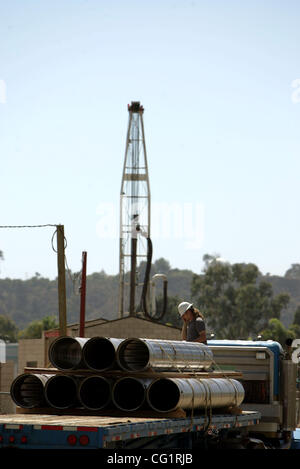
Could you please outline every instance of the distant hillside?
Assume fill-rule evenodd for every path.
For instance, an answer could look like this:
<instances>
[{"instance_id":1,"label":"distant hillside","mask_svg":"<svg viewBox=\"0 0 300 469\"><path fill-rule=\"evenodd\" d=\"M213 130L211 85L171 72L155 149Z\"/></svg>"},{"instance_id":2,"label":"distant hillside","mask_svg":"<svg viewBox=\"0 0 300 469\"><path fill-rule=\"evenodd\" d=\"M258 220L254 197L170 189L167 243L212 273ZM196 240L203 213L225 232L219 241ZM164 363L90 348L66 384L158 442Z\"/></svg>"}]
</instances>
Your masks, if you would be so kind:
<instances>
[{"instance_id":1,"label":"distant hillside","mask_svg":"<svg viewBox=\"0 0 300 469\"><path fill-rule=\"evenodd\" d=\"M24 329L31 322L47 316L54 316L58 319L58 305L57 280L49 280L38 275L28 280L8 279L0 279L0 315L6 315L15 322L19 329ZM102 272L87 275L86 315L86 319L95 319L101 317L108 319L116 319L118 314L118 304L119 282L118 275L112 276ZM191 298L190 289L192 278L194 274L191 270L170 269L168 261L160 260L154 263L152 274L159 271L168 274L168 295L188 300ZM264 276L263 279L271 283L275 294L286 292L291 296L290 304L287 310L283 315L281 319L286 327L292 323L295 310L300 304L300 278L290 278L275 276ZM75 287L67 274L66 280L67 288L67 317L68 323L79 322L80 299L78 289L78 281Z\"/></svg>"},{"instance_id":2,"label":"distant hillside","mask_svg":"<svg viewBox=\"0 0 300 469\"><path fill-rule=\"evenodd\" d=\"M57 280L49 280L38 275L28 280L10 279L0 279L0 315L6 315L15 322L19 329L24 329L31 322L35 320L41 319L46 316L54 316L58 319L58 301ZM86 320L102 317L108 319L117 319L118 313L119 276L108 275L104 271L87 275L86 310ZM186 270L172 269L168 271L168 293L171 297L176 295L181 298L190 298L190 288L193 272ZM67 319L68 323L78 322L80 309L79 283L71 281L70 276L66 275L67 305ZM158 284L158 296L161 291ZM155 264L154 265L153 273L156 273Z\"/></svg>"},{"instance_id":3,"label":"distant hillside","mask_svg":"<svg viewBox=\"0 0 300 469\"><path fill-rule=\"evenodd\" d=\"M272 284L274 295L281 293L288 293L290 296L290 302L286 311L282 315L281 320L283 324L287 327L293 322L294 316L295 311L300 304L300 278L291 278L276 276L265 276L264 280Z\"/></svg>"}]
</instances>

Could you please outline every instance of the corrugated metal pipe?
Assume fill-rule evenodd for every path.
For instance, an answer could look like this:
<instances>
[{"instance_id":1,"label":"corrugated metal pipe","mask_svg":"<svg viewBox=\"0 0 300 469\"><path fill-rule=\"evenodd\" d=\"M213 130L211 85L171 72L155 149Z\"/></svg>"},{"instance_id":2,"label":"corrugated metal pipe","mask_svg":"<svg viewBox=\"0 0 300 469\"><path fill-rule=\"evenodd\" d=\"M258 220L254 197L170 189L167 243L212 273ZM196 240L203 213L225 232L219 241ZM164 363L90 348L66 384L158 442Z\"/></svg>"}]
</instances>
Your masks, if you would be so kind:
<instances>
[{"instance_id":1,"label":"corrugated metal pipe","mask_svg":"<svg viewBox=\"0 0 300 469\"><path fill-rule=\"evenodd\" d=\"M147 390L147 401L151 408L160 412L168 412L179 408L186 409L226 407L233 406L239 406L242 402L244 398L244 389L241 383L237 380L226 378L209 378L205 379L197 378L158 378L151 383Z\"/></svg>"},{"instance_id":2,"label":"corrugated metal pipe","mask_svg":"<svg viewBox=\"0 0 300 469\"><path fill-rule=\"evenodd\" d=\"M213 359L213 354L210 348L204 344L195 342L175 341L137 338L129 338L122 341L117 350L117 360L119 365L123 370L132 371L144 371L150 368L154 370L182 370L199 371L207 369L212 365Z\"/></svg>"},{"instance_id":3,"label":"corrugated metal pipe","mask_svg":"<svg viewBox=\"0 0 300 469\"><path fill-rule=\"evenodd\" d=\"M146 379L141 379L133 377L124 377L117 380L113 386L112 393L112 400L115 406L121 410L126 411L134 411L139 409L143 407L146 402L146 395L147 389L152 380Z\"/></svg>"},{"instance_id":4,"label":"corrugated metal pipe","mask_svg":"<svg viewBox=\"0 0 300 469\"><path fill-rule=\"evenodd\" d=\"M12 383L10 389L10 394L12 399L18 407L28 408L41 407L45 404L44 392L44 388L46 383L53 375L37 374L32 374L24 373L15 378Z\"/></svg>"},{"instance_id":5,"label":"corrugated metal pipe","mask_svg":"<svg viewBox=\"0 0 300 469\"><path fill-rule=\"evenodd\" d=\"M89 339L87 338L75 338L67 336L58 337L55 341L51 343L48 354L51 364L55 367L61 370L71 370L76 369L85 368L82 353L82 349L84 345Z\"/></svg>"},{"instance_id":6,"label":"corrugated metal pipe","mask_svg":"<svg viewBox=\"0 0 300 469\"><path fill-rule=\"evenodd\" d=\"M97 376L91 376L84 379L80 383L78 389L78 395L80 403L87 409L95 411L103 409L107 407L111 402L112 380L106 379L105 377Z\"/></svg>"},{"instance_id":7,"label":"corrugated metal pipe","mask_svg":"<svg viewBox=\"0 0 300 469\"><path fill-rule=\"evenodd\" d=\"M83 359L87 367L95 371L103 371L108 370L113 368L117 365L116 360L116 352L118 345L125 339L114 338L110 338L97 336L89 339L84 345L82 351Z\"/></svg>"},{"instance_id":8,"label":"corrugated metal pipe","mask_svg":"<svg viewBox=\"0 0 300 469\"><path fill-rule=\"evenodd\" d=\"M45 389L45 396L46 400L50 406L59 409L65 409L78 406L77 390L78 384L79 379L77 379L73 376L67 375L54 375L46 382Z\"/></svg>"}]
</instances>

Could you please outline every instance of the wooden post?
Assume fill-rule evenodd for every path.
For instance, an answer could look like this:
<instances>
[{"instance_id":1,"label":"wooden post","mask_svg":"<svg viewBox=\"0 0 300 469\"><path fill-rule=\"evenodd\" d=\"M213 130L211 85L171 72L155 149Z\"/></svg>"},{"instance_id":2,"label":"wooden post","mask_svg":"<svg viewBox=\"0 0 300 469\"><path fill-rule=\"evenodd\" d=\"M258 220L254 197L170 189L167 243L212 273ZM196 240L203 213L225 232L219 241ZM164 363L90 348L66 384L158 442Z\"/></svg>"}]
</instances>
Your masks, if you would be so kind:
<instances>
[{"instance_id":1,"label":"wooden post","mask_svg":"<svg viewBox=\"0 0 300 469\"><path fill-rule=\"evenodd\" d=\"M60 336L67 335L66 305L66 290L65 267L65 249L64 242L65 244L64 229L64 225L57 225L57 251L58 273L58 292L59 314L59 326Z\"/></svg>"},{"instance_id":2,"label":"wooden post","mask_svg":"<svg viewBox=\"0 0 300 469\"><path fill-rule=\"evenodd\" d=\"M82 254L82 274L80 292L80 322L79 337L84 337L85 333L85 312L86 290L86 270L87 256L87 252L84 251Z\"/></svg>"}]
</instances>

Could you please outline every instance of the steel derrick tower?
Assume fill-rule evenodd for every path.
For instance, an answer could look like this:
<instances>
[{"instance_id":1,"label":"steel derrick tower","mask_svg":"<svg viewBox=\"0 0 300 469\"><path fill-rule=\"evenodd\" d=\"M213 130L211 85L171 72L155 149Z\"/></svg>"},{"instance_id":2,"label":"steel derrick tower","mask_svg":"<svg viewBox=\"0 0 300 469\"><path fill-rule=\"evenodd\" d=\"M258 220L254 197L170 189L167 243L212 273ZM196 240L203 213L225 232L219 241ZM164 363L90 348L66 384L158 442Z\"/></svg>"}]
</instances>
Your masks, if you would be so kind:
<instances>
[{"instance_id":1,"label":"steel derrick tower","mask_svg":"<svg viewBox=\"0 0 300 469\"><path fill-rule=\"evenodd\" d=\"M133 101L128 107L129 115L125 154L120 195L120 254L119 277L119 317L123 317L124 314L135 315L141 306L140 299L141 288L144 279L140 277L143 273L140 268L141 264L145 267L148 256L148 241L150 238L150 190L146 150L143 119L144 108L140 104L140 102Z\"/></svg>"}]
</instances>

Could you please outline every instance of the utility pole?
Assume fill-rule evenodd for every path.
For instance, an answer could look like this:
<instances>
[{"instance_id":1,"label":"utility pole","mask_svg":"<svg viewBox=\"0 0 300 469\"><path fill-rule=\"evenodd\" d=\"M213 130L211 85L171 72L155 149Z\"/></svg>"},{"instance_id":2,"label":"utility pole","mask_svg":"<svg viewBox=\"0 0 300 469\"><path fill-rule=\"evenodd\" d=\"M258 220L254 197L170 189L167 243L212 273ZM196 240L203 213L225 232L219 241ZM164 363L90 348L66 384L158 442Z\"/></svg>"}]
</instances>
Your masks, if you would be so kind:
<instances>
[{"instance_id":1,"label":"utility pole","mask_svg":"<svg viewBox=\"0 0 300 469\"><path fill-rule=\"evenodd\" d=\"M57 225L57 252L58 274L58 292L59 314L59 326L60 336L67 335L66 305L66 293L65 270L65 246L64 225Z\"/></svg>"},{"instance_id":2,"label":"utility pole","mask_svg":"<svg viewBox=\"0 0 300 469\"><path fill-rule=\"evenodd\" d=\"M138 272L140 261L147 261L147 242L146 238L150 236L150 190L144 130L143 117L144 109L140 102L134 101L128 106L129 116L125 153L120 196L120 242L119 287L119 317L123 317L127 310L131 316L137 313L135 301L136 295L136 290L144 279L138 279Z\"/></svg>"}]
</instances>

